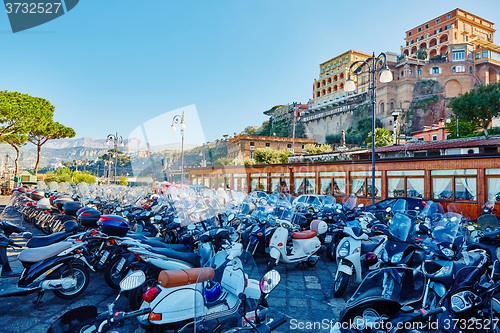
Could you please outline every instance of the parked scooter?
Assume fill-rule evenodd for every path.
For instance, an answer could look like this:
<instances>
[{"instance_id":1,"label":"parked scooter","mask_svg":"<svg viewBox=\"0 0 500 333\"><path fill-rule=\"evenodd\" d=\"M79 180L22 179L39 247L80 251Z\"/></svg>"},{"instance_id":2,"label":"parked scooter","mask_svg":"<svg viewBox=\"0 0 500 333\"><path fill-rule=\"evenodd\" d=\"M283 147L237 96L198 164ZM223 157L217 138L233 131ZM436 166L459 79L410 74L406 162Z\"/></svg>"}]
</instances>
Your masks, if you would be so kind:
<instances>
[{"instance_id":1,"label":"parked scooter","mask_svg":"<svg viewBox=\"0 0 500 333\"><path fill-rule=\"evenodd\" d=\"M137 317L149 313L152 309L146 308L136 311L128 312L114 312L114 308L117 301L123 292L131 290L140 286L145 282L145 276L142 271L138 270L125 277L120 283L120 292L114 301L108 305L108 310L98 315L96 306L82 306L69 311L55 321L49 328L47 333L71 333L75 332L84 333L101 333L108 332L113 328L122 324L124 320Z\"/></svg>"},{"instance_id":2,"label":"parked scooter","mask_svg":"<svg viewBox=\"0 0 500 333\"><path fill-rule=\"evenodd\" d=\"M255 310L259 304L261 293L259 281L254 278L258 272L250 252L243 252L239 257L233 257L223 250L217 254L204 268L197 268L181 270L162 271L158 278L159 285L149 289L143 296L144 301L140 309L151 308L151 315L143 316L138 319L146 328L147 332L161 331L165 329L174 329L180 332L193 332L193 328L205 327L204 332L222 332L222 330L231 328L238 324L238 311L241 307L243 301L249 311ZM198 323L194 319L199 319Z\"/></svg>"},{"instance_id":3,"label":"parked scooter","mask_svg":"<svg viewBox=\"0 0 500 333\"><path fill-rule=\"evenodd\" d=\"M328 228L327 224L323 221L317 220L317 223L311 224L311 230L291 232L291 244L289 244L289 232L297 228L290 221L293 216L293 212L288 209L282 209L281 215L277 222L278 226L270 240L270 259L267 267L267 271L273 269L276 264L281 261L285 263L295 263L297 264L304 263L310 267L314 266L318 262L319 257L316 253L321 247L321 243L317 236L319 234L325 233Z\"/></svg>"},{"instance_id":4,"label":"parked scooter","mask_svg":"<svg viewBox=\"0 0 500 333\"><path fill-rule=\"evenodd\" d=\"M334 281L334 294L337 298L344 294L348 283L353 275L355 278L355 283L361 283L364 269L372 270L380 268L380 261L379 259L387 241L387 236L375 236L370 238L361 227L350 227L346 226L343 230L345 236L340 242L337 247L337 251L336 255L337 261L337 269Z\"/></svg>"}]
</instances>

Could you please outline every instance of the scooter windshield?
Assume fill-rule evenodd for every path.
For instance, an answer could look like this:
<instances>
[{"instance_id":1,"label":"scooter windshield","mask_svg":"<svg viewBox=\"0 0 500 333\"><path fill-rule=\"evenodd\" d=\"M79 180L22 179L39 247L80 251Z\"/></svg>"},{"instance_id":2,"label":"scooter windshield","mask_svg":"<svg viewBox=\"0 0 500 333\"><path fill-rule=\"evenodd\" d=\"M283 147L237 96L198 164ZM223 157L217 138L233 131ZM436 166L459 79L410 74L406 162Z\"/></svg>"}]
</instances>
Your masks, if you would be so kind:
<instances>
[{"instance_id":1,"label":"scooter windshield","mask_svg":"<svg viewBox=\"0 0 500 333\"><path fill-rule=\"evenodd\" d=\"M244 251L239 255L234 257L229 253L225 251L221 251L214 256L201 270L196 283L194 298L194 307L195 311L194 326L194 332L213 332L219 326L222 330L242 326L242 318L238 311L240 309L244 309L246 313L254 311L258 305L261 295L259 283L260 276L253 258L249 252Z\"/></svg>"},{"instance_id":2,"label":"scooter windshield","mask_svg":"<svg viewBox=\"0 0 500 333\"><path fill-rule=\"evenodd\" d=\"M396 238L401 241L407 241L409 235L413 228L413 220L406 215L399 213L395 213L389 225L388 230L389 233Z\"/></svg>"},{"instance_id":3,"label":"scooter windshield","mask_svg":"<svg viewBox=\"0 0 500 333\"><path fill-rule=\"evenodd\" d=\"M423 273L416 269L400 267L387 267L369 273L363 280L361 284L351 298L347 301L346 309L357 305L363 302L368 302L377 299L389 299L397 302L402 305L405 305L419 301L422 297L425 285Z\"/></svg>"},{"instance_id":4,"label":"scooter windshield","mask_svg":"<svg viewBox=\"0 0 500 333\"><path fill-rule=\"evenodd\" d=\"M436 243L449 243L453 244L458 232L461 219L461 215L454 213L446 213L445 215L441 215L440 219L432 222L431 226L433 238Z\"/></svg>"},{"instance_id":5,"label":"scooter windshield","mask_svg":"<svg viewBox=\"0 0 500 333\"><path fill-rule=\"evenodd\" d=\"M428 200L422 211L418 216L420 220L424 220L427 218L431 219L435 216L439 214L444 214L444 210L441 205L437 203L430 200Z\"/></svg>"},{"instance_id":6,"label":"scooter windshield","mask_svg":"<svg viewBox=\"0 0 500 333\"><path fill-rule=\"evenodd\" d=\"M353 196L351 196L346 199L345 199L344 203L343 203L345 207L351 210L353 210L357 205L357 197Z\"/></svg>"}]
</instances>

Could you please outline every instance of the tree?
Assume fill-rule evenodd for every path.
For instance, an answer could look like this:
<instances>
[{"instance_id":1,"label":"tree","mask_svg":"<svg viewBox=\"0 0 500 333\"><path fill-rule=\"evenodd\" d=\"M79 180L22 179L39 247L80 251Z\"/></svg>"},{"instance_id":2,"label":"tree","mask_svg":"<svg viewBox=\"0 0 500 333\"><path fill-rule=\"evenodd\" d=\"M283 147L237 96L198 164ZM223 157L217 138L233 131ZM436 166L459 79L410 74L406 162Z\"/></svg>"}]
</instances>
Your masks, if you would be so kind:
<instances>
[{"instance_id":1,"label":"tree","mask_svg":"<svg viewBox=\"0 0 500 333\"><path fill-rule=\"evenodd\" d=\"M486 136L489 134L487 129L491 122L492 118L500 115L500 83L493 83L495 84L483 85L478 87L465 93L460 95L452 100L449 105L453 110L453 111L459 118L461 120L469 122L482 128Z\"/></svg>"},{"instance_id":2,"label":"tree","mask_svg":"<svg viewBox=\"0 0 500 333\"><path fill-rule=\"evenodd\" d=\"M20 156L20 152L19 148L24 145L25 145L28 139L28 138L25 134L21 133L10 133L0 138L1 142L4 142L10 145L14 148L16 152L15 165L15 172L14 174L16 178L18 174L18 164Z\"/></svg>"},{"instance_id":3,"label":"tree","mask_svg":"<svg viewBox=\"0 0 500 333\"><path fill-rule=\"evenodd\" d=\"M424 60L426 59L428 54L426 49L421 48L417 50L416 55L417 59Z\"/></svg>"},{"instance_id":4,"label":"tree","mask_svg":"<svg viewBox=\"0 0 500 333\"><path fill-rule=\"evenodd\" d=\"M41 147L49 140L65 138L67 137L71 138L75 136L75 133L73 129L65 126L57 122L52 122L52 115L43 114L41 117L39 122L33 124L28 133L28 140L32 143L37 147L37 158L34 170L35 174L38 172L38 168L40 160L41 151Z\"/></svg>"},{"instance_id":5,"label":"tree","mask_svg":"<svg viewBox=\"0 0 500 333\"><path fill-rule=\"evenodd\" d=\"M376 128L375 131L375 147L379 147L386 146L390 145L393 140L393 139L392 135L390 131L384 128ZM372 133L371 131L366 139L368 145L366 146L371 147L372 145Z\"/></svg>"},{"instance_id":6,"label":"tree","mask_svg":"<svg viewBox=\"0 0 500 333\"><path fill-rule=\"evenodd\" d=\"M128 182L125 176L121 176L118 183L120 183L118 184L124 186L128 185Z\"/></svg>"},{"instance_id":7,"label":"tree","mask_svg":"<svg viewBox=\"0 0 500 333\"><path fill-rule=\"evenodd\" d=\"M459 118L458 123L458 136L457 133L457 122L456 117L450 118L450 122L445 123L446 132L450 133L450 138L466 137L470 137L475 135L477 133L478 125L470 122L463 121L463 120Z\"/></svg>"},{"instance_id":8,"label":"tree","mask_svg":"<svg viewBox=\"0 0 500 333\"><path fill-rule=\"evenodd\" d=\"M316 144L309 144L305 145L306 154L325 153L331 152L333 151L332 147L328 144L314 145Z\"/></svg>"},{"instance_id":9,"label":"tree","mask_svg":"<svg viewBox=\"0 0 500 333\"><path fill-rule=\"evenodd\" d=\"M215 166L221 166L234 165L234 159L232 159L228 157L219 157L215 162Z\"/></svg>"},{"instance_id":10,"label":"tree","mask_svg":"<svg viewBox=\"0 0 500 333\"><path fill-rule=\"evenodd\" d=\"M0 140L4 135L25 133L27 128L40 119L42 115L52 118L54 107L47 100L40 98L17 92L0 91Z\"/></svg>"},{"instance_id":11,"label":"tree","mask_svg":"<svg viewBox=\"0 0 500 333\"><path fill-rule=\"evenodd\" d=\"M274 150L271 148L268 147L264 148L259 148L255 150L255 162L259 164L279 164L288 163L288 156L290 152L286 150Z\"/></svg>"}]
</instances>

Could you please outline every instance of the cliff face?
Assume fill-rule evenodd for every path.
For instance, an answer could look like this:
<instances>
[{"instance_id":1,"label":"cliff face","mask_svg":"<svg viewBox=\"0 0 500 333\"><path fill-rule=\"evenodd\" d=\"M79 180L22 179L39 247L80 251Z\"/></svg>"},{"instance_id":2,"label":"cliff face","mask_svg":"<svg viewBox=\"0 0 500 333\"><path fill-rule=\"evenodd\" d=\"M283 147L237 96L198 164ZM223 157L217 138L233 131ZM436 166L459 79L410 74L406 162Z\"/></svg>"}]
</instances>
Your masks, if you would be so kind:
<instances>
[{"instance_id":1,"label":"cliff face","mask_svg":"<svg viewBox=\"0 0 500 333\"><path fill-rule=\"evenodd\" d=\"M443 97L444 86L435 80L427 79L420 80L415 84L412 97L413 99L409 111L409 122L408 126L411 132L418 131L424 126L428 126L438 122L441 119L445 119L449 116L446 111L447 99Z\"/></svg>"}]
</instances>

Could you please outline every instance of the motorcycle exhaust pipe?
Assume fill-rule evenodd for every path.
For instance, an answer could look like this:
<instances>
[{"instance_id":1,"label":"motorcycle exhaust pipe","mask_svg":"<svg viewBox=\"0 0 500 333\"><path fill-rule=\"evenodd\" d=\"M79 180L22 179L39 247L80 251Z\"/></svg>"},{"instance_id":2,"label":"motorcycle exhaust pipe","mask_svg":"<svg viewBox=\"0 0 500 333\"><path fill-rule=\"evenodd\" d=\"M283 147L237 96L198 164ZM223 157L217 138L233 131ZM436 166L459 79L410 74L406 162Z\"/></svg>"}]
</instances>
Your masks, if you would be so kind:
<instances>
[{"instance_id":1,"label":"motorcycle exhaust pipe","mask_svg":"<svg viewBox=\"0 0 500 333\"><path fill-rule=\"evenodd\" d=\"M68 289L76 287L77 283L76 279L69 277L65 278L52 280L43 281L40 285L41 289L43 290L64 289Z\"/></svg>"}]
</instances>

